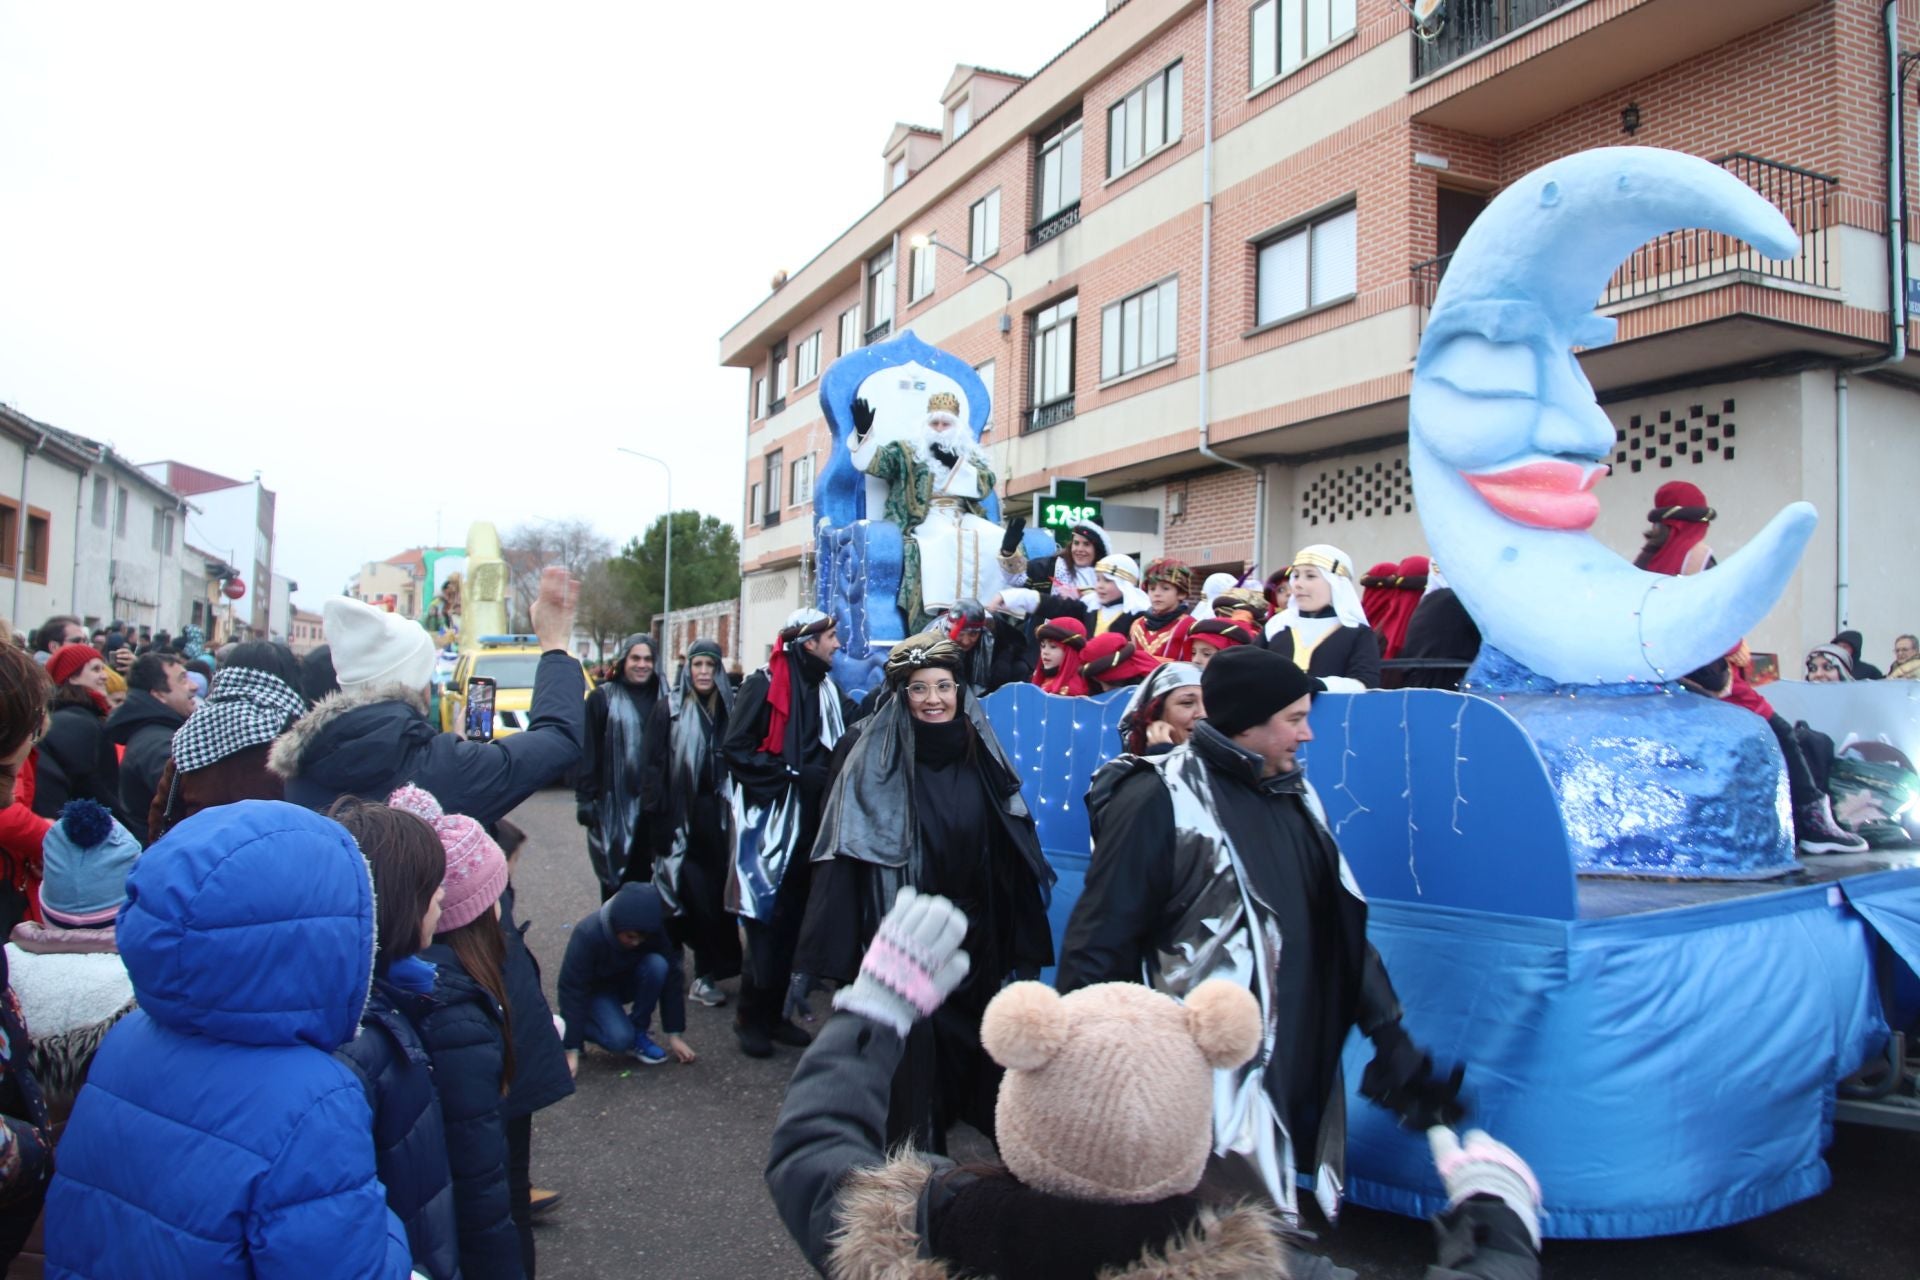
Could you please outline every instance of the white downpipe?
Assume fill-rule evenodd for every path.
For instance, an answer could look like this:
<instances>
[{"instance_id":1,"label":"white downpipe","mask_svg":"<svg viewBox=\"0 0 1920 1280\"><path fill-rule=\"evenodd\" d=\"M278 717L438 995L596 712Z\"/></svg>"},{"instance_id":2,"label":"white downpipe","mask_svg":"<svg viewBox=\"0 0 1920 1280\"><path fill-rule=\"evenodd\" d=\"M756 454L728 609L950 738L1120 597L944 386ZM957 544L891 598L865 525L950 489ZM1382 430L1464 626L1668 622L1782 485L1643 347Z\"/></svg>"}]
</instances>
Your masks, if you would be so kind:
<instances>
[{"instance_id":1,"label":"white downpipe","mask_svg":"<svg viewBox=\"0 0 1920 1280\"><path fill-rule=\"evenodd\" d=\"M1214 192L1213 176L1215 93L1215 0L1207 0L1205 31L1200 278L1199 305L1199 364L1198 453L1211 461L1253 473L1255 480L1253 545L1249 562L1262 569L1266 538L1267 494L1267 468L1221 455L1211 447L1210 338L1211 271Z\"/></svg>"},{"instance_id":2,"label":"white downpipe","mask_svg":"<svg viewBox=\"0 0 1920 1280\"><path fill-rule=\"evenodd\" d=\"M1850 606L1850 460L1849 373L1867 371L1903 361L1907 355L1906 252L1903 200L1906 183L1904 172L1904 130L1897 0L1884 0L1883 15L1887 56L1888 288L1889 345L1886 354L1868 362L1835 369L1836 631L1848 629Z\"/></svg>"}]
</instances>

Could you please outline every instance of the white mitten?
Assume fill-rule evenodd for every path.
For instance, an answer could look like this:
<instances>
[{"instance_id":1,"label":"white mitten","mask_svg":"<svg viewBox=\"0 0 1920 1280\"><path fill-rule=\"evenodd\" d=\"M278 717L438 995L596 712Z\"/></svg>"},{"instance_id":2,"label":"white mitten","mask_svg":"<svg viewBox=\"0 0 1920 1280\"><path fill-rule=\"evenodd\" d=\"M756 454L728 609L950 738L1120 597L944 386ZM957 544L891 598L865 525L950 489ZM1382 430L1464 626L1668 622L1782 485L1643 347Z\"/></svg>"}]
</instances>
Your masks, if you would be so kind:
<instances>
[{"instance_id":1,"label":"white mitten","mask_svg":"<svg viewBox=\"0 0 1920 1280\"><path fill-rule=\"evenodd\" d=\"M910 888L902 888L863 958L856 982L835 995L834 1007L886 1025L905 1037L916 1020L930 1015L965 978L971 960L961 948L967 929L967 917L948 900L937 895L920 895Z\"/></svg>"},{"instance_id":2,"label":"white mitten","mask_svg":"<svg viewBox=\"0 0 1920 1280\"><path fill-rule=\"evenodd\" d=\"M1503 1201L1522 1220L1537 1252L1541 1243L1538 1221L1542 1193L1533 1171L1518 1154L1480 1129L1469 1130L1463 1140L1445 1125L1428 1129L1430 1147L1452 1209L1476 1195L1491 1195Z\"/></svg>"}]
</instances>

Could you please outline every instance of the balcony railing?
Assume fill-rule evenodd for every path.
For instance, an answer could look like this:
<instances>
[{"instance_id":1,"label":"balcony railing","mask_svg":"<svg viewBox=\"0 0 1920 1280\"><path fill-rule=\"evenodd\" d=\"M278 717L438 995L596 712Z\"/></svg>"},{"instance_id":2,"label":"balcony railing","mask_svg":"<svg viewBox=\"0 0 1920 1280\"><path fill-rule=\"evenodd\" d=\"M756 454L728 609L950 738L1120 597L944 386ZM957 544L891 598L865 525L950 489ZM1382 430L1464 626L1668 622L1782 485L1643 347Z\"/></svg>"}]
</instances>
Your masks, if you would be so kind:
<instances>
[{"instance_id":1,"label":"balcony railing","mask_svg":"<svg viewBox=\"0 0 1920 1280\"><path fill-rule=\"evenodd\" d=\"M1416 21L1412 23L1416 36L1413 55L1413 76L1416 81L1552 12L1570 4L1575 0L1444 0L1437 23L1430 22L1426 28ZM1437 26L1431 38L1422 34L1423 29L1430 30Z\"/></svg>"},{"instance_id":2,"label":"balcony railing","mask_svg":"<svg viewBox=\"0 0 1920 1280\"><path fill-rule=\"evenodd\" d=\"M1027 249L1031 251L1077 224L1080 219L1080 204L1076 201L1036 225L1029 230Z\"/></svg>"},{"instance_id":3,"label":"balcony railing","mask_svg":"<svg viewBox=\"0 0 1920 1280\"><path fill-rule=\"evenodd\" d=\"M1604 308L1679 286L1739 272L1821 289L1835 287L1830 256L1831 201L1839 183L1837 178L1737 151L1716 161L1781 210L1800 238L1799 253L1785 260L1771 260L1743 240L1714 231L1686 229L1665 233L1637 249L1617 269L1596 305ZM1452 255L1444 254L1412 265L1413 297L1423 328Z\"/></svg>"},{"instance_id":4,"label":"balcony railing","mask_svg":"<svg viewBox=\"0 0 1920 1280\"><path fill-rule=\"evenodd\" d=\"M1075 414L1075 402L1072 396L1044 405L1032 408L1028 413L1029 431L1036 431L1054 426L1072 419Z\"/></svg>"},{"instance_id":5,"label":"balcony railing","mask_svg":"<svg viewBox=\"0 0 1920 1280\"><path fill-rule=\"evenodd\" d=\"M882 321L866 331L864 335L863 345L870 345L886 338L891 334L892 326L892 320L888 319Z\"/></svg>"}]
</instances>

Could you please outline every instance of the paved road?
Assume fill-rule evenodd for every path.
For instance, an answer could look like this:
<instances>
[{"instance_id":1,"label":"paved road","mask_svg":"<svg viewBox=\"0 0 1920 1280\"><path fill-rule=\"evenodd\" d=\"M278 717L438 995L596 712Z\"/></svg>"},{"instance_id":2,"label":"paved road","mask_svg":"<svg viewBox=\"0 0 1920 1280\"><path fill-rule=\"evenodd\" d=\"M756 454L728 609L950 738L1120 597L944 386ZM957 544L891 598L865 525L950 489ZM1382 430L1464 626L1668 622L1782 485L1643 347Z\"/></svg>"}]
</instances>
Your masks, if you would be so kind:
<instances>
[{"instance_id":1,"label":"paved road","mask_svg":"<svg viewBox=\"0 0 1920 1280\"><path fill-rule=\"evenodd\" d=\"M796 1054L782 1049L772 1061L746 1060L733 1045L729 1009L712 1010L690 1005L688 1039L702 1055L695 1065L644 1068L588 1052L574 1097L540 1114L534 1130L535 1184L562 1190L566 1199L538 1229L540 1274L548 1280L612 1280L640 1276L702 1280L782 1280L812 1275L775 1216L761 1180L768 1138ZM1836 1186L1827 1194L1767 1218L1714 1232L1649 1241L1549 1244L1545 1270L1551 1280L1638 1280L1675 1276L1695 1280L1861 1280L1920 1275L1919 1136L1843 1127L1831 1156ZM514 815L531 837L516 874L521 917L532 922L528 940L542 960L550 999L571 924L598 905L570 793L554 790L533 798ZM1328 1251L1369 1280L1419 1280L1430 1257L1431 1237L1426 1225L1385 1214L1348 1210Z\"/></svg>"}]
</instances>

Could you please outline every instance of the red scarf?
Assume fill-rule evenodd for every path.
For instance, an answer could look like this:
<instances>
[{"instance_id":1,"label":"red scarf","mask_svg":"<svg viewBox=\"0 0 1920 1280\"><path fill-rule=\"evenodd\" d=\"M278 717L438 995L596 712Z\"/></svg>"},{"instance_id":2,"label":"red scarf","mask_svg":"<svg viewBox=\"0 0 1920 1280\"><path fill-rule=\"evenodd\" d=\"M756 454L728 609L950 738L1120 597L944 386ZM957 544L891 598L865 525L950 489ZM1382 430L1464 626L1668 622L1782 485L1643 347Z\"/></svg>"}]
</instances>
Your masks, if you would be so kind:
<instances>
[{"instance_id":1,"label":"red scarf","mask_svg":"<svg viewBox=\"0 0 1920 1280\"><path fill-rule=\"evenodd\" d=\"M768 732L759 747L760 752L771 755L784 755L786 730L791 711L792 697L792 676L785 633L779 636L768 666L769 681L768 702L771 709Z\"/></svg>"}]
</instances>

